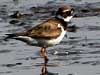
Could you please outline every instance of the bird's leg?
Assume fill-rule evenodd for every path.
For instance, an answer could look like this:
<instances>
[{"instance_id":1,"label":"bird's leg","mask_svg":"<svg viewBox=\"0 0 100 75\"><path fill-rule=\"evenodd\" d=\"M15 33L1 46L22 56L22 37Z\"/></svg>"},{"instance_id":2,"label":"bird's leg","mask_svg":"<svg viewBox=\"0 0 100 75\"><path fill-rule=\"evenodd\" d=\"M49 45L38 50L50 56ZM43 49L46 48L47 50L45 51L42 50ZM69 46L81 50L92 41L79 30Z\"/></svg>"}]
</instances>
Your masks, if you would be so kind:
<instances>
[{"instance_id":1,"label":"bird's leg","mask_svg":"<svg viewBox=\"0 0 100 75\"><path fill-rule=\"evenodd\" d=\"M43 47L41 49L41 54L43 57L45 62L43 63L47 64L48 62L47 54L46 49L47 48Z\"/></svg>"},{"instance_id":2,"label":"bird's leg","mask_svg":"<svg viewBox=\"0 0 100 75\"><path fill-rule=\"evenodd\" d=\"M41 70L41 74L39 75L46 75L47 71L47 66L46 68L47 64L45 63L44 62L42 69Z\"/></svg>"}]
</instances>

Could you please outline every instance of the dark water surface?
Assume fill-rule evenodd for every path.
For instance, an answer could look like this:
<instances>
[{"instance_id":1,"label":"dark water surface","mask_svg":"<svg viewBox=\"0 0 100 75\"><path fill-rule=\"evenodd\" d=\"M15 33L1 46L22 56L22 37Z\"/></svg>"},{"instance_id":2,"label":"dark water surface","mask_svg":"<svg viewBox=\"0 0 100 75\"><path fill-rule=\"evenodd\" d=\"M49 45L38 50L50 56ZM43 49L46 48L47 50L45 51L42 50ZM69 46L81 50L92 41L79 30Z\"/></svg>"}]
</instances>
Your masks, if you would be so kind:
<instances>
[{"instance_id":1,"label":"dark water surface","mask_svg":"<svg viewBox=\"0 0 100 75\"><path fill-rule=\"evenodd\" d=\"M40 48L36 47L29 46L22 42L14 40L9 40L11 41L6 42L2 40L5 36L6 33L9 33L22 31L36 25L45 20L53 16L54 16L55 12L59 6L64 5L70 5L74 7L75 7L75 9L76 17L72 19L70 25L74 25L78 27L78 30L75 32L68 32L66 36L61 43L61 44L58 45L47 49L48 51L48 55L50 60L47 66L47 75L100 75L100 0L0 0L0 75L40 75L41 73L41 69L43 65L43 58L42 60L39 50L40 52ZM31 16L29 15L26 17L24 17L19 19L13 18L8 17L16 11L20 11L18 12L26 14L31 14Z\"/></svg>"}]
</instances>

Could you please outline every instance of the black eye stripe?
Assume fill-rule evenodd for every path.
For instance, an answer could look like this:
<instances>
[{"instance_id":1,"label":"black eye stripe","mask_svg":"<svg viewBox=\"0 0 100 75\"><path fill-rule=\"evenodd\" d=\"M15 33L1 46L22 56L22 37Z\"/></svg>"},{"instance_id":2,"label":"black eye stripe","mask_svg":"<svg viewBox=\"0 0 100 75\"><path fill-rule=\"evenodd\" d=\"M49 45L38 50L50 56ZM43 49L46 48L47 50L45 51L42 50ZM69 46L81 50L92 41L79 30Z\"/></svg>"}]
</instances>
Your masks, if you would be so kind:
<instances>
[{"instance_id":1,"label":"black eye stripe","mask_svg":"<svg viewBox=\"0 0 100 75\"><path fill-rule=\"evenodd\" d=\"M71 11L67 11L64 13L71 13Z\"/></svg>"}]
</instances>

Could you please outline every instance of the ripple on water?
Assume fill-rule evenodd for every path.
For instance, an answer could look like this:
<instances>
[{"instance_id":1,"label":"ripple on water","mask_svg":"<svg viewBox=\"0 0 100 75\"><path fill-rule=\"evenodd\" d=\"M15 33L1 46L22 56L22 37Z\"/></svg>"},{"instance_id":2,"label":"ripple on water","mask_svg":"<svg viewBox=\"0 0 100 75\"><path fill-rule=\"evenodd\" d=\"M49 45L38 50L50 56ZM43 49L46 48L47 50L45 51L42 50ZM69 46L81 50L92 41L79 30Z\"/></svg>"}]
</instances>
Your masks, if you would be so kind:
<instances>
[{"instance_id":1,"label":"ripple on water","mask_svg":"<svg viewBox=\"0 0 100 75\"><path fill-rule=\"evenodd\" d=\"M94 66L99 65L100 65L100 61L84 61L86 62L81 62L81 64L89 64Z\"/></svg>"},{"instance_id":2,"label":"ripple on water","mask_svg":"<svg viewBox=\"0 0 100 75\"><path fill-rule=\"evenodd\" d=\"M16 63L12 64L3 64L0 66L5 67L13 67L18 65L22 65L22 63Z\"/></svg>"},{"instance_id":3,"label":"ripple on water","mask_svg":"<svg viewBox=\"0 0 100 75\"><path fill-rule=\"evenodd\" d=\"M0 54L3 53L8 53L13 51L11 50L0 50Z\"/></svg>"},{"instance_id":4,"label":"ripple on water","mask_svg":"<svg viewBox=\"0 0 100 75\"><path fill-rule=\"evenodd\" d=\"M0 74L5 74L12 73L12 71L6 71L4 72L0 72Z\"/></svg>"}]
</instances>

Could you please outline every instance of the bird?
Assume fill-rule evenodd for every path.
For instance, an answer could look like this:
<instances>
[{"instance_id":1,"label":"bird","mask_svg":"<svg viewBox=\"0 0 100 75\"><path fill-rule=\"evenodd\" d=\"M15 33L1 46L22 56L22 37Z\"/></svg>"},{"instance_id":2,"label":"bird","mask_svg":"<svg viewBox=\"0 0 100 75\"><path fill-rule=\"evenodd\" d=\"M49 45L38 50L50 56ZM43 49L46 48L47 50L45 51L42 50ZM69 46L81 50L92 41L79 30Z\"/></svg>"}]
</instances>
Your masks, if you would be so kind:
<instances>
[{"instance_id":1,"label":"bird","mask_svg":"<svg viewBox=\"0 0 100 75\"><path fill-rule=\"evenodd\" d=\"M48 63L48 59L49 61L47 54L46 48L54 46L60 43L62 40L67 31L68 23L74 15L73 16L74 8L71 6L69 6L65 5L67 6L63 5L65 6L60 6L57 10L54 17L51 18L35 26L34 26L31 28L27 30L19 32L6 34L8 36L3 40L14 39L19 40L24 42L28 44L29 45L41 47L41 48L40 52L42 57L44 58L44 62L47 63ZM37 43L34 44L34 40L36 40Z\"/></svg>"}]
</instances>

